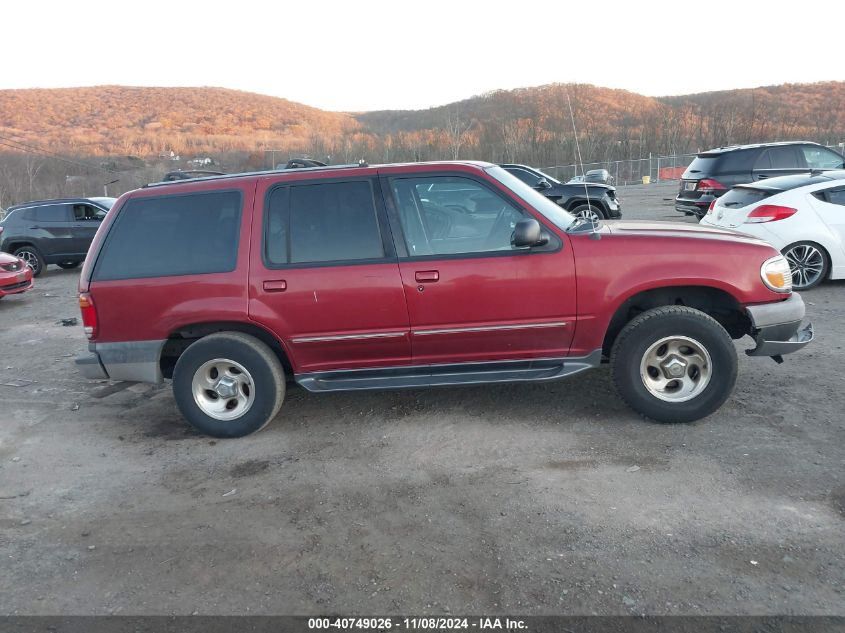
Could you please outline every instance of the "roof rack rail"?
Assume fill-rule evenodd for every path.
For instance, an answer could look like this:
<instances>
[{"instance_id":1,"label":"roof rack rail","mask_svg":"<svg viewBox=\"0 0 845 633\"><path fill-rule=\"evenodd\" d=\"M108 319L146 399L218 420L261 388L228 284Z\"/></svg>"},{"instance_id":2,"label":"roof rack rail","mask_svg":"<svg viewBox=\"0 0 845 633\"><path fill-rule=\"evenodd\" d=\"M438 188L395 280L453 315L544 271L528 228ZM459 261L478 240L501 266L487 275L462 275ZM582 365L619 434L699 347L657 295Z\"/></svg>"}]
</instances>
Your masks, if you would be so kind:
<instances>
[{"instance_id":1,"label":"roof rack rail","mask_svg":"<svg viewBox=\"0 0 845 633\"><path fill-rule=\"evenodd\" d=\"M141 188L149 188L186 183L233 179L243 177L274 175L278 175L287 170L271 169L257 171L222 174L216 172L214 175L200 176L191 176L187 178L181 178L169 181L161 181L145 184ZM361 168L370 166L364 161L354 164L332 165L310 167L294 168L297 171L318 172L332 170ZM178 173L189 173L187 172L175 172Z\"/></svg>"}]
</instances>

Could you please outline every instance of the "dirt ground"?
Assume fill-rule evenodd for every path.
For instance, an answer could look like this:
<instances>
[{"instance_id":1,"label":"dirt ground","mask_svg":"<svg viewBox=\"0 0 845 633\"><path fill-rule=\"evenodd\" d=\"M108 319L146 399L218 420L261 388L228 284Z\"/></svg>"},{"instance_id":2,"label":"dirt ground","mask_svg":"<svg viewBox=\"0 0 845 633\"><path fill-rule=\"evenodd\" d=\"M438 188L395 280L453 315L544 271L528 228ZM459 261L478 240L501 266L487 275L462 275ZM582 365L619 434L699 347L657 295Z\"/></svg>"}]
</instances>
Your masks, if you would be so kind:
<instances>
[{"instance_id":1,"label":"dirt ground","mask_svg":"<svg viewBox=\"0 0 845 633\"><path fill-rule=\"evenodd\" d=\"M642 420L616 398L606 367L550 384L318 395L291 388L281 414L264 432L241 440L217 441L193 433L178 415L168 387L88 382L77 375L71 360L85 345L81 326L63 327L58 320L79 315L75 302L76 272L51 267L28 294L0 302L0 614L370 614L374 613L455 614L844 614L845 526L845 391L843 385L845 282L834 282L804 294L818 340L780 365L740 354L740 374L735 394L717 414L691 425L661 425ZM675 184L620 188L626 218L680 219L669 204Z\"/></svg>"}]
</instances>

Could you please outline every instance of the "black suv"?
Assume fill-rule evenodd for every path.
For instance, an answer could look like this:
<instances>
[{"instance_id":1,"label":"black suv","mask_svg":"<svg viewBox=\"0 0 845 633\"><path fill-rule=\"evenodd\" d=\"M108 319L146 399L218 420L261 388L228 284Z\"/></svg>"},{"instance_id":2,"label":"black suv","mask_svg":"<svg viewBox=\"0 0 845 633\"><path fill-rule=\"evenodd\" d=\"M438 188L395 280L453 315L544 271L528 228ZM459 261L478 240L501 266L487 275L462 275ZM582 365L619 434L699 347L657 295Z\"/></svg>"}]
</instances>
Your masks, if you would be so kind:
<instances>
[{"instance_id":1,"label":"black suv","mask_svg":"<svg viewBox=\"0 0 845 633\"><path fill-rule=\"evenodd\" d=\"M65 269L75 268L85 259L88 249L99 226L115 199L103 198L78 198L35 201L16 205L7 209L5 218L0 223L0 251L9 252L26 261L35 276L40 275L48 264L56 264Z\"/></svg>"},{"instance_id":2,"label":"black suv","mask_svg":"<svg viewBox=\"0 0 845 633\"><path fill-rule=\"evenodd\" d=\"M616 188L609 185L588 182L574 183L563 183L534 168L517 164L502 164L501 167L574 215L594 220L611 218L616 219L621 217L621 205L616 196Z\"/></svg>"},{"instance_id":3,"label":"black suv","mask_svg":"<svg viewBox=\"0 0 845 633\"><path fill-rule=\"evenodd\" d=\"M781 142L719 148L699 153L681 177L678 194L675 200L675 209L679 212L700 217L705 215L712 201L724 194L734 186L783 175L808 174L813 170L845 169L845 157L819 144L810 142Z\"/></svg>"}]
</instances>

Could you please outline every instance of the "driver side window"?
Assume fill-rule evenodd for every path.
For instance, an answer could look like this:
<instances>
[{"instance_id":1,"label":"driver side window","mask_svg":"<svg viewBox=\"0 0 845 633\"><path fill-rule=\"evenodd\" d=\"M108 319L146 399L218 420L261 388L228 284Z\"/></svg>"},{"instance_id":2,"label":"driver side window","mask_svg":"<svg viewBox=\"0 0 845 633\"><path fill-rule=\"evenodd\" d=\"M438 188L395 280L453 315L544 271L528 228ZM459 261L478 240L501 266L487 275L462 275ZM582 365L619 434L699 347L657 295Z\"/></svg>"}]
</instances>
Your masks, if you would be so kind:
<instances>
[{"instance_id":1,"label":"driver side window","mask_svg":"<svg viewBox=\"0 0 845 633\"><path fill-rule=\"evenodd\" d=\"M515 249L510 242L516 223L526 216L522 211L496 193L476 181L461 177L393 178L391 186L410 257L511 251Z\"/></svg>"}]
</instances>

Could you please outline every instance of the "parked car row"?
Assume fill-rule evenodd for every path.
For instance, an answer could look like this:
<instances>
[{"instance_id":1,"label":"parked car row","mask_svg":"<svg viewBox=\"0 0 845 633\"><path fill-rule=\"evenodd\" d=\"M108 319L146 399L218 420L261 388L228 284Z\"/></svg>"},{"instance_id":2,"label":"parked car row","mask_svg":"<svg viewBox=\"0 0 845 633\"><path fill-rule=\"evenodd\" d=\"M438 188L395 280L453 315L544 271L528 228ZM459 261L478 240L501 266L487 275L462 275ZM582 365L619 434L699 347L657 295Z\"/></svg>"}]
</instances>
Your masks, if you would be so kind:
<instances>
[{"instance_id":1,"label":"parked car row","mask_svg":"<svg viewBox=\"0 0 845 633\"><path fill-rule=\"evenodd\" d=\"M817 143L805 142L781 142L718 148L699 153L681 177L678 194L675 199L675 209L681 213L703 217L713 201L726 193L736 185L750 183L787 175L808 175L815 171L845 169L845 157Z\"/></svg>"}]
</instances>

